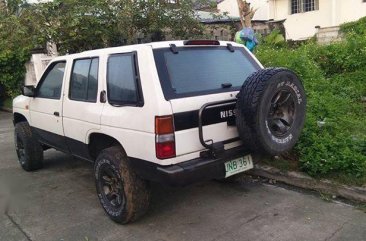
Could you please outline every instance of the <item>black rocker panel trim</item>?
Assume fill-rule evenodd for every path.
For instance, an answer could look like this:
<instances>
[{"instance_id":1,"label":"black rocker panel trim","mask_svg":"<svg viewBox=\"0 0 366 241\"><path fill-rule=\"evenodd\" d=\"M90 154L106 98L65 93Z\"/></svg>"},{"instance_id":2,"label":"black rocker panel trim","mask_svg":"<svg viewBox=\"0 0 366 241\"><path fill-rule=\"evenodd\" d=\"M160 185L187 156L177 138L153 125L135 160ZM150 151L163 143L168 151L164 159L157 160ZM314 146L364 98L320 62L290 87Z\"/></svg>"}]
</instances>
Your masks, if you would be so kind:
<instances>
[{"instance_id":1,"label":"black rocker panel trim","mask_svg":"<svg viewBox=\"0 0 366 241\"><path fill-rule=\"evenodd\" d=\"M88 145L84 143L68 137L63 136L47 131L38 128L32 127L31 126L32 132L41 143L47 146L49 146L65 153L74 155L75 156L85 160L92 161L92 159L89 154L89 152Z\"/></svg>"},{"instance_id":2,"label":"black rocker panel trim","mask_svg":"<svg viewBox=\"0 0 366 241\"><path fill-rule=\"evenodd\" d=\"M70 153L66 143L65 137L54 133L37 128L33 127L31 127L32 132L34 135L38 140L41 143L54 148L61 151L66 153Z\"/></svg>"},{"instance_id":3,"label":"black rocker panel trim","mask_svg":"<svg viewBox=\"0 0 366 241\"><path fill-rule=\"evenodd\" d=\"M93 161L89 154L89 150L88 145L84 143L68 137L65 137L67 144L71 154L82 159L88 160L89 161Z\"/></svg>"},{"instance_id":4,"label":"black rocker panel trim","mask_svg":"<svg viewBox=\"0 0 366 241\"><path fill-rule=\"evenodd\" d=\"M223 122L227 122L229 126L230 125L235 125L235 103L232 104L217 106L211 108L207 108L203 113L202 119L203 118L202 122L204 126L215 124ZM199 110L194 110L192 111L176 113L173 115L174 119L175 131L180 131L193 128L198 128L198 114Z\"/></svg>"}]
</instances>

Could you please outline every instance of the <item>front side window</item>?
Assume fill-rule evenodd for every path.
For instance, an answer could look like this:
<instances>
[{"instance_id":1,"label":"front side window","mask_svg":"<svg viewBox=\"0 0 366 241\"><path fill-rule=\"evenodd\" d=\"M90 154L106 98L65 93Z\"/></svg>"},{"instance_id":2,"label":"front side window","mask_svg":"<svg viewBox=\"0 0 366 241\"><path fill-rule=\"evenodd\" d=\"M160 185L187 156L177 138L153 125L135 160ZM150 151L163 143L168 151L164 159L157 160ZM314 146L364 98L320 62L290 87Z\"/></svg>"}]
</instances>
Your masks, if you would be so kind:
<instances>
[{"instance_id":1,"label":"front side window","mask_svg":"<svg viewBox=\"0 0 366 241\"><path fill-rule=\"evenodd\" d=\"M70 82L70 92L69 96L71 100L83 101L96 102L97 97L98 81L98 69L99 61L97 57L92 59L82 59L76 60L75 59Z\"/></svg>"},{"instance_id":2,"label":"front side window","mask_svg":"<svg viewBox=\"0 0 366 241\"><path fill-rule=\"evenodd\" d=\"M45 73L40 82L40 86L37 89L37 97L43 98L56 99L60 99L63 80L65 69L66 62L59 62L51 65Z\"/></svg>"},{"instance_id":3,"label":"front side window","mask_svg":"<svg viewBox=\"0 0 366 241\"><path fill-rule=\"evenodd\" d=\"M174 53L169 49L159 49L154 51L155 60L161 82L166 99L185 97L206 94L217 93L229 91L239 90L246 78L260 68L258 64L245 52L243 48L235 48L235 52L231 52L225 47L187 47L183 48L178 48L178 52Z\"/></svg>"},{"instance_id":4,"label":"front side window","mask_svg":"<svg viewBox=\"0 0 366 241\"><path fill-rule=\"evenodd\" d=\"M318 0L290 0L291 8L291 14L293 14L305 12L314 11L319 9L319 4Z\"/></svg>"},{"instance_id":5,"label":"front side window","mask_svg":"<svg viewBox=\"0 0 366 241\"><path fill-rule=\"evenodd\" d=\"M135 104L139 101L138 80L138 76L137 69L135 63L135 55L131 53L132 54L117 54L110 56L108 60L107 75L107 81L108 99L110 104L115 105Z\"/></svg>"}]
</instances>

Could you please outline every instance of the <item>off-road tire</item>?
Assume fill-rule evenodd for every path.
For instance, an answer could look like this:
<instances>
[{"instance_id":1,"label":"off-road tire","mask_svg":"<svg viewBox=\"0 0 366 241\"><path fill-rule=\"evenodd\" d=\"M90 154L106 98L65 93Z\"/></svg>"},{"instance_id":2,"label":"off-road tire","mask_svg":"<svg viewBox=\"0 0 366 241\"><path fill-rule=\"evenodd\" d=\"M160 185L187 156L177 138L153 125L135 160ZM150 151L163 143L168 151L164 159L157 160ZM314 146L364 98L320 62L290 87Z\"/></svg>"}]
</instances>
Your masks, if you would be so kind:
<instances>
[{"instance_id":1,"label":"off-road tire","mask_svg":"<svg viewBox=\"0 0 366 241\"><path fill-rule=\"evenodd\" d=\"M278 155L290 150L297 142L304 124L306 109L306 97L304 89L301 82L295 73L289 70L282 68L269 68L260 70L251 75L244 83L238 95L238 99L236 107L236 123L240 137L248 149L253 152L265 152L272 155ZM285 121L277 116L278 110L273 112L276 108L281 110L285 110L286 116L294 115L290 118ZM285 101L289 95L287 103L290 107L281 107L280 104ZM283 97L284 100L279 103L274 102ZM275 129L274 120L278 123L277 130ZM270 118L271 112L275 117ZM276 95L279 95L278 99ZM289 126L290 120L292 120Z\"/></svg>"},{"instance_id":2,"label":"off-road tire","mask_svg":"<svg viewBox=\"0 0 366 241\"><path fill-rule=\"evenodd\" d=\"M149 183L138 176L131 167L129 159L122 148L118 146L114 146L103 150L98 156L95 162L94 169L97 193L99 200L107 215L114 221L118 223L125 224L135 221L146 213L148 209L150 201L150 190ZM108 198L106 191L114 190L112 188L106 187L104 183L106 178L102 176L108 173L104 170L108 170L109 174L114 177L110 178L116 181L117 193L120 193L121 199L121 205L115 205Z\"/></svg>"},{"instance_id":3,"label":"off-road tire","mask_svg":"<svg viewBox=\"0 0 366 241\"><path fill-rule=\"evenodd\" d=\"M14 136L15 146L19 162L22 168L26 171L34 171L43 168L43 150L41 145L33 134L29 125L27 122L20 122L15 125Z\"/></svg>"}]
</instances>

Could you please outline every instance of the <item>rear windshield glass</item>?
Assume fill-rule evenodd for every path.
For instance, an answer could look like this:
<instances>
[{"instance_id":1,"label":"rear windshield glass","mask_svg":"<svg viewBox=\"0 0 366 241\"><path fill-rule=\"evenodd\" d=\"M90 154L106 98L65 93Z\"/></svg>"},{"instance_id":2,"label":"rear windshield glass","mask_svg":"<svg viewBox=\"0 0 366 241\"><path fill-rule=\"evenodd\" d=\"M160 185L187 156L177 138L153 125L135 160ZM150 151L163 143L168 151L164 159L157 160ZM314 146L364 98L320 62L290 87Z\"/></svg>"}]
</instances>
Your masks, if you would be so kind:
<instances>
[{"instance_id":1,"label":"rear windshield glass","mask_svg":"<svg viewBox=\"0 0 366 241\"><path fill-rule=\"evenodd\" d=\"M155 58L160 78L162 82L164 93L169 99L202 94L206 94L225 91L231 91L239 89L249 75L256 71L260 67L248 55L242 48L237 48L234 52L230 52L226 47L215 47L201 48L196 47L194 48L178 48L178 53L174 53L169 49L159 50L155 50Z\"/></svg>"}]
</instances>

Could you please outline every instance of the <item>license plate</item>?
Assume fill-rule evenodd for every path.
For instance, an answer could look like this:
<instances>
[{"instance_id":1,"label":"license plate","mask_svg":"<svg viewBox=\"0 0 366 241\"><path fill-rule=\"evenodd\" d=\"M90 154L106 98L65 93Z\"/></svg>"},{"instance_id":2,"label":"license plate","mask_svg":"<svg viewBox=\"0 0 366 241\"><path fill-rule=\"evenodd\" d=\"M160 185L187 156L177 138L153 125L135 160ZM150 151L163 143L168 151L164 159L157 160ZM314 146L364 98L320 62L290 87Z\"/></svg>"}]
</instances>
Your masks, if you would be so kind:
<instances>
[{"instance_id":1,"label":"license plate","mask_svg":"<svg viewBox=\"0 0 366 241\"><path fill-rule=\"evenodd\" d=\"M225 178L245 171L253 168L253 163L251 155L247 155L247 156L242 157L226 162L225 163L225 167L226 173Z\"/></svg>"}]
</instances>

